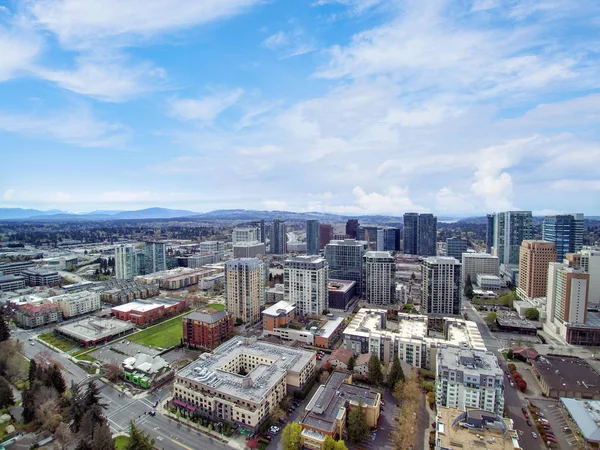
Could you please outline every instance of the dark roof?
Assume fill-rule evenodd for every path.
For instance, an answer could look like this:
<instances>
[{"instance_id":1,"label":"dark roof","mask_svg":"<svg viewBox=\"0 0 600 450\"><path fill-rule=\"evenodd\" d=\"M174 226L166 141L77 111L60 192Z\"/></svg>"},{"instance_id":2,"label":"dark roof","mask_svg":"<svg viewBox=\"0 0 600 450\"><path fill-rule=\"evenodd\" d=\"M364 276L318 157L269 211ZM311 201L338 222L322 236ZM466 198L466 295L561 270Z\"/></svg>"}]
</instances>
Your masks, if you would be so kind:
<instances>
[{"instance_id":1,"label":"dark roof","mask_svg":"<svg viewBox=\"0 0 600 450\"><path fill-rule=\"evenodd\" d=\"M514 346L513 348L512 346L513 353L521 355L523 358L528 359L535 360L539 355L539 354L535 349L531 348L523 348L518 346Z\"/></svg>"},{"instance_id":2,"label":"dark roof","mask_svg":"<svg viewBox=\"0 0 600 450\"><path fill-rule=\"evenodd\" d=\"M7 274L9 275L0 275L0 282L10 282L22 280L24 281L25 278L21 275Z\"/></svg>"},{"instance_id":3,"label":"dark roof","mask_svg":"<svg viewBox=\"0 0 600 450\"><path fill-rule=\"evenodd\" d=\"M600 394L600 377L596 371L583 359L575 357L559 356L543 356L532 362L534 368L546 382L550 389L586 393L591 395Z\"/></svg>"},{"instance_id":4,"label":"dark roof","mask_svg":"<svg viewBox=\"0 0 600 450\"><path fill-rule=\"evenodd\" d=\"M202 322L207 323L214 323L231 314L224 311L213 311L209 312L207 309L207 312L193 312L185 316L184 315L184 319L188 319Z\"/></svg>"}]
</instances>

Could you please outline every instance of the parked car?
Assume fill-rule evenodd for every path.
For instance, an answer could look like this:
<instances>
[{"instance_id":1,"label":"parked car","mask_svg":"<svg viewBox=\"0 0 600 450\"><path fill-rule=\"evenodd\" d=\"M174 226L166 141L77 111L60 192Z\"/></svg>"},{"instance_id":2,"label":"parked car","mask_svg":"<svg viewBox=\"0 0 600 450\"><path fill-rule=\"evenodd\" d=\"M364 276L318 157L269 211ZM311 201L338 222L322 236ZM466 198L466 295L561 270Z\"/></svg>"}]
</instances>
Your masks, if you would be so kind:
<instances>
[{"instance_id":1,"label":"parked car","mask_svg":"<svg viewBox=\"0 0 600 450\"><path fill-rule=\"evenodd\" d=\"M524 414L527 413L527 409L524 407L521 408L521 409Z\"/></svg>"},{"instance_id":2,"label":"parked car","mask_svg":"<svg viewBox=\"0 0 600 450\"><path fill-rule=\"evenodd\" d=\"M547 436L546 439L548 441L553 443L557 443L557 440L552 437Z\"/></svg>"},{"instance_id":3,"label":"parked car","mask_svg":"<svg viewBox=\"0 0 600 450\"><path fill-rule=\"evenodd\" d=\"M537 439L538 436L536 432L532 432L532 437L535 439Z\"/></svg>"},{"instance_id":4,"label":"parked car","mask_svg":"<svg viewBox=\"0 0 600 450\"><path fill-rule=\"evenodd\" d=\"M526 421L528 426L532 426L532 424L530 420L528 418Z\"/></svg>"}]
</instances>

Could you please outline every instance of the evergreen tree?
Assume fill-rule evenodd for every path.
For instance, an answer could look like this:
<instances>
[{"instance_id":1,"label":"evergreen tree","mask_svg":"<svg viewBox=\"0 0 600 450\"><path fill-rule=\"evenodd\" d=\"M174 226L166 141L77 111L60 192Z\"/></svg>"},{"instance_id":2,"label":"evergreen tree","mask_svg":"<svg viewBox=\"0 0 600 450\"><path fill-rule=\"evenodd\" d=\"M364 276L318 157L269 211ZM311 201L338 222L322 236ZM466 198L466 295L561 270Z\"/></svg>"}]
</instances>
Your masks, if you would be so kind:
<instances>
[{"instance_id":1,"label":"evergreen tree","mask_svg":"<svg viewBox=\"0 0 600 450\"><path fill-rule=\"evenodd\" d=\"M469 298L471 300L474 296L472 282L470 274L468 274L465 281L464 292L463 292L465 297Z\"/></svg>"},{"instance_id":2,"label":"evergreen tree","mask_svg":"<svg viewBox=\"0 0 600 450\"><path fill-rule=\"evenodd\" d=\"M22 393L22 404L23 408L22 417L24 423L28 423L35 419L35 392L30 388L25 388Z\"/></svg>"},{"instance_id":3,"label":"evergreen tree","mask_svg":"<svg viewBox=\"0 0 600 450\"><path fill-rule=\"evenodd\" d=\"M130 426L130 435L129 440L126 446L125 445L125 450L154 450L154 440L140 430L131 421Z\"/></svg>"},{"instance_id":4,"label":"evergreen tree","mask_svg":"<svg viewBox=\"0 0 600 450\"><path fill-rule=\"evenodd\" d=\"M97 385L94 381L90 381L86 392L83 397L84 410L84 414L81 422L80 431L87 435L91 435L96 424L103 424L106 420L103 414L103 410L107 408L106 404L100 402L100 391Z\"/></svg>"},{"instance_id":5,"label":"evergreen tree","mask_svg":"<svg viewBox=\"0 0 600 450\"><path fill-rule=\"evenodd\" d=\"M85 439L80 439L80 440L75 448L75 450L92 450L92 445Z\"/></svg>"},{"instance_id":6,"label":"evergreen tree","mask_svg":"<svg viewBox=\"0 0 600 450\"><path fill-rule=\"evenodd\" d=\"M74 434L79 432L86 408L80 386L72 381L70 389L71 395L67 401L67 405L65 409L65 417L70 424L70 429Z\"/></svg>"},{"instance_id":7,"label":"evergreen tree","mask_svg":"<svg viewBox=\"0 0 600 450\"><path fill-rule=\"evenodd\" d=\"M369 369L368 378L371 383L375 385L381 384L383 380L383 373L381 368L381 364L379 359L376 355L372 355L369 362Z\"/></svg>"},{"instance_id":8,"label":"evergreen tree","mask_svg":"<svg viewBox=\"0 0 600 450\"><path fill-rule=\"evenodd\" d=\"M348 450L348 449L344 441L342 440L337 440L335 446L335 450Z\"/></svg>"},{"instance_id":9,"label":"evergreen tree","mask_svg":"<svg viewBox=\"0 0 600 450\"><path fill-rule=\"evenodd\" d=\"M325 441L323 445L323 450L335 450L336 444L336 442L331 436L327 435L325 439Z\"/></svg>"},{"instance_id":10,"label":"evergreen tree","mask_svg":"<svg viewBox=\"0 0 600 450\"><path fill-rule=\"evenodd\" d=\"M387 378L387 384L391 389L395 386L397 381L404 381L405 377L403 371L402 366L397 353L396 352L393 359L391 368Z\"/></svg>"},{"instance_id":11,"label":"evergreen tree","mask_svg":"<svg viewBox=\"0 0 600 450\"><path fill-rule=\"evenodd\" d=\"M3 314L0 314L0 342L2 342L7 341L10 337L11 334L10 329L4 318Z\"/></svg>"},{"instance_id":12,"label":"evergreen tree","mask_svg":"<svg viewBox=\"0 0 600 450\"><path fill-rule=\"evenodd\" d=\"M302 427L299 423L295 422L291 422L286 425L282 432L281 441L283 450L299 450L301 441L300 435L302 431Z\"/></svg>"},{"instance_id":13,"label":"evergreen tree","mask_svg":"<svg viewBox=\"0 0 600 450\"><path fill-rule=\"evenodd\" d=\"M48 371L47 385L56 389L59 394L63 394L66 390L66 384L59 368L55 363Z\"/></svg>"},{"instance_id":14,"label":"evergreen tree","mask_svg":"<svg viewBox=\"0 0 600 450\"><path fill-rule=\"evenodd\" d=\"M351 372L354 368L356 360L356 358L353 354L349 359L347 367Z\"/></svg>"},{"instance_id":15,"label":"evergreen tree","mask_svg":"<svg viewBox=\"0 0 600 450\"><path fill-rule=\"evenodd\" d=\"M347 422L348 435L352 443L358 443L363 441L369 437L369 428L363 410L363 404L361 399L358 406L352 406L348 415L348 424Z\"/></svg>"},{"instance_id":16,"label":"evergreen tree","mask_svg":"<svg viewBox=\"0 0 600 450\"><path fill-rule=\"evenodd\" d=\"M13 392L11 387L4 377L0 377L0 409L5 408L13 404L14 404L14 397Z\"/></svg>"},{"instance_id":17,"label":"evergreen tree","mask_svg":"<svg viewBox=\"0 0 600 450\"><path fill-rule=\"evenodd\" d=\"M28 375L28 380L31 387L36 379L37 379L38 375L38 367L37 363L35 359L31 359L30 362L29 370Z\"/></svg>"},{"instance_id":18,"label":"evergreen tree","mask_svg":"<svg viewBox=\"0 0 600 450\"><path fill-rule=\"evenodd\" d=\"M110 429L106 423L99 423L95 425L93 432L92 445L92 450L114 450L114 441Z\"/></svg>"}]
</instances>

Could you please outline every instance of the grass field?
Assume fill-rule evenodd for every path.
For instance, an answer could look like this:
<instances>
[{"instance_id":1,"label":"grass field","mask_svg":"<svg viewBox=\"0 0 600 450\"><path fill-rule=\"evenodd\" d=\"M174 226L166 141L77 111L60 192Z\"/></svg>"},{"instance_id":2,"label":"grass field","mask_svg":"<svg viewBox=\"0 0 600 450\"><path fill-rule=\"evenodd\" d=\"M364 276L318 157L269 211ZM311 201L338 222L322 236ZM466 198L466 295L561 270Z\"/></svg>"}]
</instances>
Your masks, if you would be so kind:
<instances>
[{"instance_id":1,"label":"grass field","mask_svg":"<svg viewBox=\"0 0 600 450\"><path fill-rule=\"evenodd\" d=\"M115 440L115 449L118 450L124 450L129 440L130 439L126 436L118 436Z\"/></svg>"},{"instance_id":2,"label":"grass field","mask_svg":"<svg viewBox=\"0 0 600 450\"><path fill-rule=\"evenodd\" d=\"M76 343L63 337L57 335L51 332L52 333L48 333L39 335L40 339L61 350L64 352L71 350L76 347L78 347Z\"/></svg>"},{"instance_id":3,"label":"grass field","mask_svg":"<svg viewBox=\"0 0 600 450\"><path fill-rule=\"evenodd\" d=\"M182 316L178 316L164 322L132 335L127 339L129 340L143 345L152 346L153 348L160 347L165 349L180 344L183 335L182 324Z\"/></svg>"},{"instance_id":4,"label":"grass field","mask_svg":"<svg viewBox=\"0 0 600 450\"><path fill-rule=\"evenodd\" d=\"M209 308L214 309L220 311L224 311L225 309L225 305L221 304L213 303L206 305L206 308Z\"/></svg>"}]
</instances>

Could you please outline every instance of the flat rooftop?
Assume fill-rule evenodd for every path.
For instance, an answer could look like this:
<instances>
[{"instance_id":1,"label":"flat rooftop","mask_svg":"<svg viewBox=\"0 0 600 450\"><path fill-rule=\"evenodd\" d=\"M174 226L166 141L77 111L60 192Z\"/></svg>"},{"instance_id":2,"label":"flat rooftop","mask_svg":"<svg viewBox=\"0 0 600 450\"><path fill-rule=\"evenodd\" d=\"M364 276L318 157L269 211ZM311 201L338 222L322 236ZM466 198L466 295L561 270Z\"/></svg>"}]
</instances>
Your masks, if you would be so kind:
<instances>
[{"instance_id":1,"label":"flat rooftop","mask_svg":"<svg viewBox=\"0 0 600 450\"><path fill-rule=\"evenodd\" d=\"M357 285L355 281L339 280L330 279L328 283L328 291L333 291L347 293L353 286Z\"/></svg>"},{"instance_id":2,"label":"flat rooftop","mask_svg":"<svg viewBox=\"0 0 600 450\"><path fill-rule=\"evenodd\" d=\"M540 356L538 359L532 362L534 368L546 382L550 389L578 392L591 395L600 394L600 377L596 371L583 359L574 357L558 356Z\"/></svg>"},{"instance_id":3,"label":"flat rooftop","mask_svg":"<svg viewBox=\"0 0 600 450\"><path fill-rule=\"evenodd\" d=\"M438 368L445 367L455 370L459 370L466 374L473 375L478 377L482 374L495 376L503 378L503 370L498 365L497 357L491 352L480 350L464 348L445 347L438 349L437 355L437 364Z\"/></svg>"},{"instance_id":4,"label":"flat rooftop","mask_svg":"<svg viewBox=\"0 0 600 450\"><path fill-rule=\"evenodd\" d=\"M600 400L589 400L570 398L561 398L560 401L571 417L576 424L584 438L588 441L595 442L600 442Z\"/></svg>"},{"instance_id":5,"label":"flat rooftop","mask_svg":"<svg viewBox=\"0 0 600 450\"><path fill-rule=\"evenodd\" d=\"M187 319L207 323L213 323L217 322L227 316L231 314L227 312L207 309L200 312L193 312L184 316L183 319Z\"/></svg>"},{"instance_id":6,"label":"flat rooftop","mask_svg":"<svg viewBox=\"0 0 600 450\"><path fill-rule=\"evenodd\" d=\"M66 335L76 340L87 341L102 339L106 338L126 332L135 328L133 324L116 319L86 318L79 321L58 327L57 330Z\"/></svg>"},{"instance_id":7,"label":"flat rooftop","mask_svg":"<svg viewBox=\"0 0 600 450\"><path fill-rule=\"evenodd\" d=\"M157 308L163 307L168 307L176 304L184 300L182 299L156 298L152 299L134 301L121 305L110 308L114 311L125 312L136 311L143 312L147 312Z\"/></svg>"},{"instance_id":8,"label":"flat rooftop","mask_svg":"<svg viewBox=\"0 0 600 450\"><path fill-rule=\"evenodd\" d=\"M265 398L266 393L289 371L300 373L305 366L315 359L316 352L272 344L241 336L236 336L215 349L213 353L204 353L194 362L179 371L177 376L250 402L261 403ZM236 359L247 355L270 359L270 364L259 363L245 376L233 373L223 368Z\"/></svg>"},{"instance_id":9,"label":"flat rooftop","mask_svg":"<svg viewBox=\"0 0 600 450\"><path fill-rule=\"evenodd\" d=\"M504 326L508 327L528 329L533 330L537 330L537 328L532 322L528 320L515 317L508 317L497 317L497 321L500 326Z\"/></svg>"},{"instance_id":10,"label":"flat rooftop","mask_svg":"<svg viewBox=\"0 0 600 450\"><path fill-rule=\"evenodd\" d=\"M280 301L262 311L263 316L278 317L287 315L295 309L296 307L285 301Z\"/></svg>"}]
</instances>

